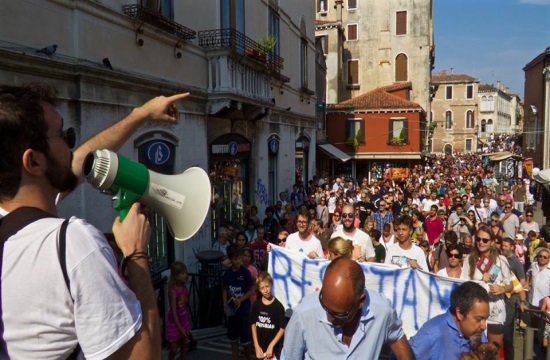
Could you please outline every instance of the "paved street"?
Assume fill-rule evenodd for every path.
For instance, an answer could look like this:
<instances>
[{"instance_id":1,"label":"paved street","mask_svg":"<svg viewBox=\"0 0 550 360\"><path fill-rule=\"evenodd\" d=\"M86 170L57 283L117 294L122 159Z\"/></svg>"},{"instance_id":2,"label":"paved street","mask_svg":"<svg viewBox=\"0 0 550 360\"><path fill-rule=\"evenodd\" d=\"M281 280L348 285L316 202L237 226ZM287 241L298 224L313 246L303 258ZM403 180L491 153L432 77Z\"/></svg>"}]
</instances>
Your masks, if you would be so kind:
<instances>
[{"instance_id":1,"label":"paved street","mask_svg":"<svg viewBox=\"0 0 550 360\"><path fill-rule=\"evenodd\" d=\"M197 341L198 341L197 350L192 351L187 353L187 359L192 360L199 359L203 360L226 359L231 359L231 346L226 337L226 328L222 326L204 329L193 330L193 334ZM164 348L162 356L163 360L168 359L168 349Z\"/></svg>"}]
</instances>

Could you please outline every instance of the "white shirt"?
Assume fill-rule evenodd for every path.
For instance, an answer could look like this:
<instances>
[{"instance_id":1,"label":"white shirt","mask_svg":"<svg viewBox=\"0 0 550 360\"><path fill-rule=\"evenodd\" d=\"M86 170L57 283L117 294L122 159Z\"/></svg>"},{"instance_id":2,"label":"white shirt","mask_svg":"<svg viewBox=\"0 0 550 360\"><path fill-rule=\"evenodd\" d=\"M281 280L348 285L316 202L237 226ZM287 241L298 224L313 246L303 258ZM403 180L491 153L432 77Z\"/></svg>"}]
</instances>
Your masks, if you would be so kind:
<instances>
[{"instance_id":1,"label":"white shirt","mask_svg":"<svg viewBox=\"0 0 550 360\"><path fill-rule=\"evenodd\" d=\"M58 255L57 234L63 220L58 218L45 218L32 223L8 239L5 244L2 272L2 304L4 327L4 336L10 356L14 359L60 359L68 357L78 342L87 359L104 359L112 354L130 340L141 327L142 317L140 304L133 293L120 278L112 249L101 232L83 220L72 217L67 230L67 245L66 249L67 269L70 280L70 294L64 280Z\"/></svg>"},{"instance_id":2,"label":"white shirt","mask_svg":"<svg viewBox=\"0 0 550 360\"><path fill-rule=\"evenodd\" d=\"M320 240L311 234L310 240L304 241L299 237L299 232L296 232L289 235L286 242L285 247L287 249L297 251L303 253L303 255L307 257L310 252L315 252L318 258L324 258L322 246Z\"/></svg>"},{"instance_id":3,"label":"white shirt","mask_svg":"<svg viewBox=\"0 0 550 360\"><path fill-rule=\"evenodd\" d=\"M531 274L531 291L529 291L529 301L531 305L535 306L540 307L542 301L546 296L550 296L550 270L547 266L544 270L540 270L537 261L531 264L530 270Z\"/></svg>"},{"instance_id":4,"label":"white shirt","mask_svg":"<svg viewBox=\"0 0 550 360\"><path fill-rule=\"evenodd\" d=\"M389 263L398 265L403 266L409 266L405 264L399 264L398 262L404 258L401 257L405 257L411 260L416 260L421 269L428 272L428 266L426 261L426 257L423 250L419 247L413 243L411 248L407 250L401 248L400 244L396 244L396 245L389 247L386 254L385 263Z\"/></svg>"},{"instance_id":5,"label":"white shirt","mask_svg":"<svg viewBox=\"0 0 550 360\"><path fill-rule=\"evenodd\" d=\"M343 228L337 228L337 231L331 235L331 239L339 236L343 238L348 240L352 240L354 246L361 246L361 256L366 260L376 256L372 242L372 241L369 235L360 229L354 229L354 235L348 235L344 232Z\"/></svg>"}]
</instances>

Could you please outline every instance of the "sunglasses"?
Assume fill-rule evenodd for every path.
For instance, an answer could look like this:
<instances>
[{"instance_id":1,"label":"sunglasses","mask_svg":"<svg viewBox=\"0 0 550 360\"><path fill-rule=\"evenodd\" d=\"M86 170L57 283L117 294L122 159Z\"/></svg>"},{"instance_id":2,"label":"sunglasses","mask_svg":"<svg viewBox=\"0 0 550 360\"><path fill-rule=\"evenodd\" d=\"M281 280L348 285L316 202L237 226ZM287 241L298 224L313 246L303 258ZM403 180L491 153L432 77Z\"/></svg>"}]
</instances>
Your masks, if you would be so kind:
<instances>
[{"instance_id":1,"label":"sunglasses","mask_svg":"<svg viewBox=\"0 0 550 360\"><path fill-rule=\"evenodd\" d=\"M319 291L319 300L320 304L325 311L329 314L336 319L340 320L345 321L352 317L354 315L356 311L353 311L354 303L352 306L346 313L335 313L330 310L326 308L322 301L322 291Z\"/></svg>"},{"instance_id":2,"label":"sunglasses","mask_svg":"<svg viewBox=\"0 0 550 360\"><path fill-rule=\"evenodd\" d=\"M448 258L450 259L451 258L460 259L460 255L457 253L453 253L449 254Z\"/></svg>"},{"instance_id":3,"label":"sunglasses","mask_svg":"<svg viewBox=\"0 0 550 360\"><path fill-rule=\"evenodd\" d=\"M550 257L547 256L539 255L538 258L543 259L547 259Z\"/></svg>"},{"instance_id":4,"label":"sunglasses","mask_svg":"<svg viewBox=\"0 0 550 360\"><path fill-rule=\"evenodd\" d=\"M279 243L284 242L286 242L287 238L288 237L283 237L285 238L278 239Z\"/></svg>"},{"instance_id":5,"label":"sunglasses","mask_svg":"<svg viewBox=\"0 0 550 360\"><path fill-rule=\"evenodd\" d=\"M347 219L348 217L350 219L354 218L354 213L343 213L342 216L343 219Z\"/></svg>"},{"instance_id":6,"label":"sunglasses","mask_svg":"<svg viewBox=\"0 0 550 360\"><path fill-rule=\"evenodd\" d=\"M478 236L477 238L476 236L476 238L478 242L482 242L486 244L487 243L491 241L493 241L489 238L483 238Z\"/></svg>"},{"instance_id":7,"label":"sunglasses","mask_svg":"<svg viewBox=\"0 0 550 360\"><path fill-rule=\"evenodd\" d=\"M63 139L71 150L75 146L76 142L76 134L74 128L70 127L65 130L61 131L59 135L50 136L45 138L46 139L54 138L59 137Z\"/></svg>"}]
</instances>

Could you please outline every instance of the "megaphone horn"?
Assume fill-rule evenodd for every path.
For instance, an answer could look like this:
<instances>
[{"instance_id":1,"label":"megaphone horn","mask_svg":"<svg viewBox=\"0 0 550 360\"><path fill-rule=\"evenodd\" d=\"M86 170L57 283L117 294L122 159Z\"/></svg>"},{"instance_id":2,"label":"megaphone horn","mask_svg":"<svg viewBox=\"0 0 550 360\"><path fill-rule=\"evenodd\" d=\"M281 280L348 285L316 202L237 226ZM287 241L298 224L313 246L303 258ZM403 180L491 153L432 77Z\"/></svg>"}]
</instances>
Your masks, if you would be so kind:
<instances>
[{"instance_id":1,"label":"megaphone horn","mask_svg":"<svg viewBox=\"0 0 550 360\"><path fill-rule=\"evenodd\" d=\"M209 177L205 171L197 167L192 167L178 175L163 175L147 169L144 165L130 160L109 150L97 150L87 155L84 164L83 172L86 179L92 186L112 194L117 194L113 198L113 209L118 210L122 221L133 203L138 201L162 215L167 220L169 229L174 238L181 241L189 239L200 229L209 210L211 198L211 189Z\"/></svg>"}]
</instances>

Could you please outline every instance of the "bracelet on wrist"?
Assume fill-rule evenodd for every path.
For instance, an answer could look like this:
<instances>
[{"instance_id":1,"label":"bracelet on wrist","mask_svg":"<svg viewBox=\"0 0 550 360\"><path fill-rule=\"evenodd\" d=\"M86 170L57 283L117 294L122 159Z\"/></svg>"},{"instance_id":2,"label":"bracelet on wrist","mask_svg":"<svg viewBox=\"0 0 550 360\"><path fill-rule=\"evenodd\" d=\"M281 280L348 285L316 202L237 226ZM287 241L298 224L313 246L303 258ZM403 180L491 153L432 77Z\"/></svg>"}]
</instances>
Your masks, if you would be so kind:
<instances>
[{"instance_id":1,"label":"bracelet on wrist","mask_svg":"<svg viewBox=\"0 0 550 360\"><path fill-rule=\"evenodd\" d=\"M145 252L141 252L136 250L129 255L123 258L121 262L120 268L122 276L128 281L128 277L126 273L126 269L129 261L133 260L142 259L149 259L149 255Z\"/></svg>"}]
</instances>

